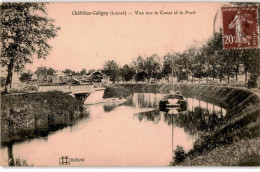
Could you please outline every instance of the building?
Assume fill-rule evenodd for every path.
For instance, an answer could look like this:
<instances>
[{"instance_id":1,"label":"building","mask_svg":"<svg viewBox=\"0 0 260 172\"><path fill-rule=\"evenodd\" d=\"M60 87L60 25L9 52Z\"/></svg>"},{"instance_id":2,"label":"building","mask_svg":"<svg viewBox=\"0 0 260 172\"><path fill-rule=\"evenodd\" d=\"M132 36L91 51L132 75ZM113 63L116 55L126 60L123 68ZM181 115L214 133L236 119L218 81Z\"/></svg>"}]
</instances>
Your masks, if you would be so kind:
<instances>
[{"instance_id":1,"label":"building","mask_svg":"<svg viewBox=\"0 0 260 172\"><path fill-rule=\"evenodd\" d=\"M57 71L53 74L51 78L53 79L51 79L52 83L66 83L67 82L69 78L66 74L59 70Z\"/></svg>"},{"instance_id":2,"label":"building","mask_svg":"<svg viewBox=\"0 0 260 172\"><path fill-rule=\"evenodd\" d=\"M96 82L104 84L109 84L111 83L110 78L110 77L103 73L99 71L97 71L90 74L90 75L92 82Z\"/></svg>"}]
</instances>

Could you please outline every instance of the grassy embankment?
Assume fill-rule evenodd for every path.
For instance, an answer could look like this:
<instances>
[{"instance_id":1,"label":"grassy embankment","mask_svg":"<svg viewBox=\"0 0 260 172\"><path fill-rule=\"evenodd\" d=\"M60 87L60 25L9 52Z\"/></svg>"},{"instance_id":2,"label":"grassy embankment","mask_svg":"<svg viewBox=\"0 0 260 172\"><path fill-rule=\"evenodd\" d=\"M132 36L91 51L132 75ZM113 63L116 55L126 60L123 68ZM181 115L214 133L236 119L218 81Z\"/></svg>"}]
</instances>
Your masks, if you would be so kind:
<instances>
[{"instance_id":1,"label":"grassy embankment","mask_svg":"<svg viewBox=\"0 0 260 172\"><path fill-rule=\"evenodd\" d=\"M82 117L86 115L83 109L82 103L70 96L60 92L55 91L51 92L37 93L32 93L13 95L1 95L1 144L4 145L16 141L21 141L32 138L40 136L46 136L49 132L57 130L61 128L72 124L75 118Z\"/></svg>"},{"instance_id":2,"label":"grassy embankment","mask_svg":"<svg viewBox=\"0 0 260 172\"><path fill-rule=\"evenodd\" d=\"M112 96L117 97L126 97L135 92L168 93L173 90L180 90L186 97L195 97L221 106L227 109L227 114L220 126L213 131L202 133L199 138L194 144L194 148L190 151L186 153L186 157L182 162L173 165L194 166L232 166L243 165L241 166L250 165L260 165L260 101L257 95L247 89L216 86L202 85L186 85L184 84L172 86L168 84L121 84L109 88L108 92L117 92Z\"/></svg>"}]
</instances>

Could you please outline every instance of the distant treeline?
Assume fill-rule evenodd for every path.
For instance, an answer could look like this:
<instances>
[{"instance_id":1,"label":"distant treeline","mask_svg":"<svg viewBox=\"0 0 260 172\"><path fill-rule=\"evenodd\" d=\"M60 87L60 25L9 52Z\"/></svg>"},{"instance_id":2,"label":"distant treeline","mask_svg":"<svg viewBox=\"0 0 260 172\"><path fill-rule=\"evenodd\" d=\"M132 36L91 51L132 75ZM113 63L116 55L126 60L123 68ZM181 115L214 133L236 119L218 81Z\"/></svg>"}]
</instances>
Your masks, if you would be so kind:
<instances>
[{"instance_id":1,"label":"distant treeline","mask_svg":"<svg viewBox=\"0 0 260 172\"><path fill-rule=\"evenodd\" d=\"M196 42L184 51L182 53L170 52L166 53L163 57L160 57L156 54L146 57L139 56L129 64L126 64L121 67L113 60L106 61L100 71L109 76L112 82L122 81L126 82L130 81L141 82L139 81L155 82L163 78L169 82L172 75L179 80L189 80L193 82L195 78L200 82L202 78L211 78L213 84L217 79L220 85L225 77L226 84L230 84L230 78L234 78L237 84L239 75L244 75L244 86L257 85L257 78L260 73L260 49L230 49L224 50L223 47L222 31L221 31L217 32L202 45ZM88 72L85 68L77 72L70 69L66 69L62 72L66 74L79 75L89 74L98 70L94 69L90 69ZM47 69L40 69L35 72L37 74L42 73L51 75L56 71L51 68ZM32 77L32 74L22 73L20 80L25 81Z\"/></svg>"},{"instance_id":2,"label":"distant treeline","mask_svg":"<svg viewBox=\"0 0 260 172\"><path fill-rule=\"evenodd\" d=\"M198 79L211 77L213 81L217 78L220 83L225 76L229 85L230 77L235 78L235 81L238 82L238 75L241 74L245 75L245 87L249 79L255 83L260 73L260 49L233 49L223 50L222 30L218 31L201 46L195 43L187 49L181 53L170 52L162 57L160 57L156 54L145 58L140 56L129 64L125 64L122 68L113 60L105 62L103 72L109 76L113 82L121 80L122 81L128 81L132 80L137 81L152 81L155 79L168 78L172 75L180 80L187 80L190 75L193 81L194 77Z\"/></svg>"}]
</instances>

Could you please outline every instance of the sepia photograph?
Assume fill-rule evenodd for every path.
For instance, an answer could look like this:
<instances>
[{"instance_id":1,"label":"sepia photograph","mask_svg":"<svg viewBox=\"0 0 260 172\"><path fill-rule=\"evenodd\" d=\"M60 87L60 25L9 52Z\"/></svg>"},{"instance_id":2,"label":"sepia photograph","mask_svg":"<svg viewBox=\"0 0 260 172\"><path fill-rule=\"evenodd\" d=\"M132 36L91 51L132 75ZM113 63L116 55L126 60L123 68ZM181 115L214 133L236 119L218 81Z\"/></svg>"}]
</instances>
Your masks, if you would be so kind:
<instances>
[{"instance_id":1,"label":"sepia photograph","mask_svg":"<svg viewBox=\"0 0 260 172\"><path fill-rule=\"evenodd\" d=\"M0 67L1 136L0 166L5 167L166 167L170 168L183 167L260 167L260 47L259 43L260 3L253 2L64 2L0 2L1 69Z\"/></svg>"}]
</instances>

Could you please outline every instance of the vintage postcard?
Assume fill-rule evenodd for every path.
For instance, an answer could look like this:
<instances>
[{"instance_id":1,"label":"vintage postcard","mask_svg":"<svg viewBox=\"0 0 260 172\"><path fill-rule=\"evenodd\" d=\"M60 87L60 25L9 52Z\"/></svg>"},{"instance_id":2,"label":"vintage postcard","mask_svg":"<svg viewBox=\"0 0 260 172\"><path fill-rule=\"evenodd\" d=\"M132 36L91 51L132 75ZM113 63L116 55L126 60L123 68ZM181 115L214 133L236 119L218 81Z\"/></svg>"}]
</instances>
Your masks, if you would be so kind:
<instances>
[{"instance_id":1,"label":"vintage postcard","mask_svg":"<svg viewBox=\"0 0 260 172\"><path fill-rule=\"evenodd\" d=\"M1 143L0 166L66 167L129 167L204 166L260 166L260 80L259 17L260 7L259 3L239 2L51 2L2 2L0 6L1 18Z\"/></svg>"}]
</instances>

